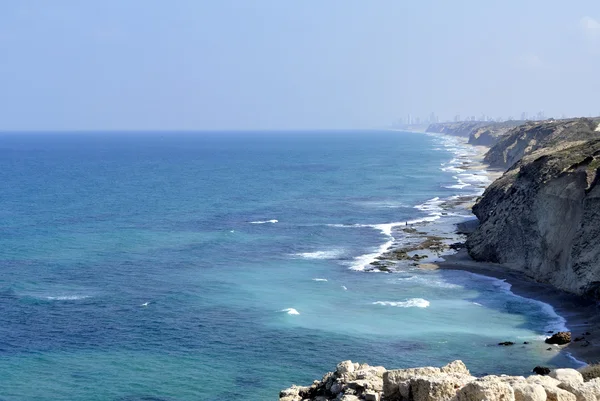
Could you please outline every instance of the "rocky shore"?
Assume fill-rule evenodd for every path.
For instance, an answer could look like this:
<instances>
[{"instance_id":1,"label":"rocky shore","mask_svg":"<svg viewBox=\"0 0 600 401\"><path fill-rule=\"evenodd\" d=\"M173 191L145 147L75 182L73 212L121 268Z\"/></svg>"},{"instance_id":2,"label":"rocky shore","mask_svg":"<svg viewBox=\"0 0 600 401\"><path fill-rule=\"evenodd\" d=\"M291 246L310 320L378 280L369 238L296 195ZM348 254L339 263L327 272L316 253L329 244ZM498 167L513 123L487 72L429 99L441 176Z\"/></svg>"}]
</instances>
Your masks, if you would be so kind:
<instances>
[{"instance_id":1,"label":"rocky shore","mask_svg":"<svg viewBox=\"0 0 600 401\"><path fill-rule=\"evenodd\" d=\"M552 370L538 366L534 370L539 373L526 377L522 376L490 375L479 377L472 376L462 361L458 360L441 367L425 367L387 370L383 367L356 363L348 360L339 363L335 371L326 373L321 380L315 380L311 386L293 386L280 392L280 401L327 401L331 400L350 401L490 401L591 401L600 400L600 379L586 374L586 381L579 371L572 369L560 369Z\"/></svg>"},{"instance_id":2,"label":"rocky shore","mask_svg":"<svg viewBox=\"0 0 600 401\"><path fill-rule=\"evenodd\" d=\"M592 363L600 361L600 320L597 303L600 297L600 120L583 118L558 121L493 123L472 122L432 124L427 131L470 138L470 144L489 146L484 159L486 164L502 171L480 198L463 200L463 206L474 203L473 211L478 219L460 224L456 231L466 239L465 243L454 243L444 236L432 236L416 227L402 227L405 237L414 239L401 247L391 249L372 263L373 269L393 271L395 263L401 262L429 269L459 269L503 279L511 283L513 292L551 304L560 315L566 318L574 333L549 333L546 341L549 353L566 350L580 360ZM586 376L586 381L577 370L536 367L530 377L498 375L473 377L461 361L455 361L441 368L433 367L388 370L382 367L344 361L321 379L306 387L293 386L280 392L280 401L326 401L331 400L354 401L486 400L521 401L577 401L600 400L600 379ZM426 253L443 255L445 261L421 264ZM458 250L455 255L446 256L447 250ZM499 345L512 346L513 342L507 341Z\"/></svg>"}]
</instances>

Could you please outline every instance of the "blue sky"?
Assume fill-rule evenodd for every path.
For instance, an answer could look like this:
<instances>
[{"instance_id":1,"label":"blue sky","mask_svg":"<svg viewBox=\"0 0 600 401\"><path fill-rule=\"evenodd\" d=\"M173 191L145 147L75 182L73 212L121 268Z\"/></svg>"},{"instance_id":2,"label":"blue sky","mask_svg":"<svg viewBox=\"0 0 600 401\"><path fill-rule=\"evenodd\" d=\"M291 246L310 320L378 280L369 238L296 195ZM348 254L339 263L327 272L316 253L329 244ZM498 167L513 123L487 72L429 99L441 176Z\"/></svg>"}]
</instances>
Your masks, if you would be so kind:
<instances>
[{"instance_id":1,"label":"blue sky","mask_svg":"<svg viewBox=\"0 0 600 401\"><path fill-rule=\"evenodd\" d=\"M425 116L434 111L443 118L468 115L519 116L522 111L545 111L548 116L600 114L600 1L516 0L493 1L457 0L392 1L314 0L162 1L148 0L49 0L0 1L0 130L225 129L380 128L409 113Z\"/></svg>"}]
</instances>

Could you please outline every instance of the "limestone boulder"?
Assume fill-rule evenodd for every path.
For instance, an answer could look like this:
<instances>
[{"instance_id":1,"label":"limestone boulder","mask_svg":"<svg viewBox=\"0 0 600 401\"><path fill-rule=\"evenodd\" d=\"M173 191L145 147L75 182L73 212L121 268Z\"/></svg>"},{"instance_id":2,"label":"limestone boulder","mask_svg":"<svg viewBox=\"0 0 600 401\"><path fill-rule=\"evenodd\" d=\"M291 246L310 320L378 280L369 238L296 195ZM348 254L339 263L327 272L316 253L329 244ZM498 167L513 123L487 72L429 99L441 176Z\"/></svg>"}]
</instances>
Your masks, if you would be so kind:
<instances>
[{"instance_id":1,"label":"limestone boulder","mask_svg":"<svg viewBox=\"0 0 600 401\"><path fill-rule=\"evenodd\" d=\"M433 376L421 376L409 380L409 393L414 401L450 401L455 397L458 390L462 388L467 384L476 379L472 376L463 374L452 374L443 373Z\"/></svg>"},{"instance_id":2,"label":"limestone boulder","mask_svg":"<svg viewBox=\"0 0 600 401\"><path fill-rule=\"evenodd\" d=\"M407 381L412 378L418 376L432 376L441 374L441 369L434 367L423 367L419 368L402 369L388 370L383 374L383 393L386 401L401 401L400 389L401 385L406 390Z\"/></svg>"},{"instance_id":3,"label":"limestone boulder","mask_svg":"<svg viewBox=\"0 0 600 401\"><path fill-rule=\"evenodd\" d=\"M545 390L548 401L576 401L576 396L573 394L563 389L559 388L560 381L552 377L548 376L532 375L526 379L528 383L533 384L538 384L542 386Z\"/></svg>"},{"instance_id":4,"label":"limestone boulder","mask_svg":"<svg viewBox=\"0 0 600 401\"><path fill-rule=\"evenodd\" d=\"M525 382L519 382L512 385L515 397L515 401L547 401L547 395L544 387L539 384L533 384Z\"/></svg>"},{"instance_id":5,"label":"limestone boulder","mask_svg":"<svg viewBox=\"0 0 600 401\"><path fill-rule=\"evenodd\" d=\"M476 380L467 384L456 393L456 401L480 401L484 400L489 401L515 401L514 389L506 383L495 380Z\"/></svg>"},{"instance_id":6,"label":"limestone boulder","mask_svg":"<svg viewBox=\"0 0 600 401\"><path fill-rule=\"evenodd\" d=\"M355 367L353 363L349 360L347 360L339 363L336 368L336 373L340 374L351 373L355 371Z\"/></svg>"},{"instance_id":7,"label":"limestone boulder","mask_svg":"<svg viewBox=\"0 0 600 401\"><path fill-rule=\"evenodd\" d=\"M562 384L571 386L576 387L579 385L583 384L584 380L580 372L574 369L555 369L550 372L549 376L561 382Z\"/></svg>"},{"instance_id":8,"label":"limestone boulder","mask_svg":"<svg viewBox=\"0 0 600 401\"><path fill-rule=\"evenodd\" d=\"M440 369L442 373L455 374L470 375L470 373L468 369L464 363L460 360L455 360L444 366Z\"/></svg>"}]
</instances>

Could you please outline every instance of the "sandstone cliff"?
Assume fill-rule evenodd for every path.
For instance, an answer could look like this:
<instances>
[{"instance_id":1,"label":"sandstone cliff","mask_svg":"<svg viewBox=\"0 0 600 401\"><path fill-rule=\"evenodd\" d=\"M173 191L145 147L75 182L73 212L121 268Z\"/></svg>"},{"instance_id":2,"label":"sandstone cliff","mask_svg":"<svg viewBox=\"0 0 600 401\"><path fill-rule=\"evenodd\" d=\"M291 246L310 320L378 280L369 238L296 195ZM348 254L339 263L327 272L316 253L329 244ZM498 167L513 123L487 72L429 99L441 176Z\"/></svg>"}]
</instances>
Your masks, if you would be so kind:
<instances>
[{"instance_id":1,"label":"sandstone cliff","mask_svg":"<svg viewBox=\"0 0 600 401\"><path fill-rule=\"evenodd\" d=\"M538 281L550 283L558 288L578 294L598 297L600 290L600 184L598 186L600 165L600 139L588 140L592 137L598 138L600 133L594 131L596 123L584 119L569 122L545 123L522 127L496 145L487 156L508 165L525 153L523 158L517 162L499 179L490 185L472 210L480 221L480 226L468 237L466 245L470 255L476 260L496 262L521 271Z\"/></svg>"},{"instance_id":2,"label":"sandstone cliff","mask_svg":"<svg viewBox=\"0 0 600 401\"><path fill-rule=\"evenodd\" d=\"M425 131L435 133L442 133L455 136L469 137L469 143L474 145L491 146L497 142L501 138L506 135L514 128L522 124L522 121L493 122L473 121L464 121L466 122L441 123L431 124Z\"/></svg>"},{"instance_id":3,"label":"sandstone cliff","mask_svg":"<svg viewBox=\"0 0 600 401\"><path fill-rule=\"evenodd\" d=\"M595 131L597 123L590 119L583 118L579 119L536 122L532 122L513 128L499 137L497 142L486 155L484 161L494 168L508 168L525 156L531 154L539 149L546 148L551 151L555 151L594 139L599 138L600 134Z\"/></svg>"}]
</instances>

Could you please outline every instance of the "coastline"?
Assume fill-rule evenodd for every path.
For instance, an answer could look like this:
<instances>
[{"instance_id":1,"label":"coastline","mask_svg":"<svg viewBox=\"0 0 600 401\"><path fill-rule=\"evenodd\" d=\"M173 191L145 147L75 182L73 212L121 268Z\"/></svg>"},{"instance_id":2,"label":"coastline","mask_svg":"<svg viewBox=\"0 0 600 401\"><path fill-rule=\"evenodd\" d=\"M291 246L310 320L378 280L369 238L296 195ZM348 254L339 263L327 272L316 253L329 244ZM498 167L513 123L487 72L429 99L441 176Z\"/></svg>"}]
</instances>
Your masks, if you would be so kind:
<instances>
[{"instance_id":1,"label":"coastline","mask_svg":"<svg viewBox=\"0 0 600 401\"><path fill-rule=\"evenodd\" d=\"M582 365L600 362L600 319L595 302L570 293L559 290L547 284L540 283L522 273L498 264L474 261L468 254L464 248L451 255L443 255L441 260L422 264L418 266L425 269L458 270L502 280L511 285L510 291L518 296L539 301L552 307L555 313L565 320L564 324L572 334L572 338L584 338L561 347L555 346L548 352L563 353L576 362ZM483 157L490 148L486 146L467 144L478 151L471 162L460 167L466 171L472 170L485 171L489 181L483 189L500 177L505 171L490 168L487 164L483 163ZM461 224L457 225L456 231L465 234L472 230L477 225L475 216L471 214L472 219L467 219ZM475 200L455 205L470 210ZM541 340L540 345L545 349L550 348ZM425 134L446 135L425 132Z\"/></svg>"},{"instance_id":2,"label":"coastline","mask_svg":"<svg viewBox=\"0 0 600 401\"><path fill-rule=\"evenodd\" d=\"M511 285L510 291L515 295L539 301L549 305L554 309L555 313L565 320L565 325L572 333L572 338L584 337L585 339L562 347L554 346L550 352L563 352L571 358L583 364L597 363L600 359L600 349L597 345L600 338L600 319L597 315L596 303L573 294L558 290L550 285L537 282L520 272L508 269L498 264L474 261L464 249L453 255L447 256L444 261L432 263L429 268L444 270L459 270L494 278L504 281ZM549 348L545 343L541 342L544 349Z\"/></svg>"}]
</instances>

